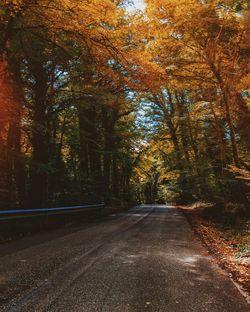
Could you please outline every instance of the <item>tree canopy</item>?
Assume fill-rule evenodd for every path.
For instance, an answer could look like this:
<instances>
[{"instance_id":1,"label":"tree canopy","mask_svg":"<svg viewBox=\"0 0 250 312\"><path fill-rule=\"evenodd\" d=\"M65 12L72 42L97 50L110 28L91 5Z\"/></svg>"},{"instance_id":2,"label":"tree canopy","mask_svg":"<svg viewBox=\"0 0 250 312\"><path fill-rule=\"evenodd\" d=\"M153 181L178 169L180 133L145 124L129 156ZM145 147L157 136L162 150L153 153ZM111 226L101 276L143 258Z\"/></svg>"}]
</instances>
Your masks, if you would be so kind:
<instances>
[{"instance_id":1,"label":"tree canopy","mask_svg":"<svg viewBox=\"0 0 250 312\"><path fill-rule=\"evenodd\" d=\"M249 202L250 140L250 73L250 24L249 1L146 0L144 11L127 11L128 1L100 0L89 1L57 0L3 0L0 5L0 166L3 173L0 182L0 200L3 206L30 206L35 207L70 203L104 201L108 204L133 201L146 202L188 202L203 200L224 204L235 202L240 207L246 207Z\"/></svg>"}]
</instances>

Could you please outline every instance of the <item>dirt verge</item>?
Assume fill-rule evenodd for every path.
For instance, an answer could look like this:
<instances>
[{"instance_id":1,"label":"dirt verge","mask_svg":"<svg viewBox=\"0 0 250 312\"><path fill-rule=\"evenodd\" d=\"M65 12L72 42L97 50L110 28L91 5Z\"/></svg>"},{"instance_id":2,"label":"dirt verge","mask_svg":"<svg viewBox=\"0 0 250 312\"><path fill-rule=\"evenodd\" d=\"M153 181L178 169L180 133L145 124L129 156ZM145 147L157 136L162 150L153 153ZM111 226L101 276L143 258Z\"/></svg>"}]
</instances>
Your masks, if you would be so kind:
<instances>
[{"instance_id":1,"label":"dirt verge","mask_svg":"<svg viewBox=\"0 0 250 312\"><path fill-rule=\"evenodd\" d=\"M180 206L177 208L181 209L186 216L194 232L198 235L202 242L219 265L219 266L227 271L229 276L245 291L248 296L250 296L250 224L249 220L243 220L236 226L230 226L223 224L218 221L209 219L203 217L201 211L192 209L189 207L184 207Z\"/></svg>"}]
</instances>

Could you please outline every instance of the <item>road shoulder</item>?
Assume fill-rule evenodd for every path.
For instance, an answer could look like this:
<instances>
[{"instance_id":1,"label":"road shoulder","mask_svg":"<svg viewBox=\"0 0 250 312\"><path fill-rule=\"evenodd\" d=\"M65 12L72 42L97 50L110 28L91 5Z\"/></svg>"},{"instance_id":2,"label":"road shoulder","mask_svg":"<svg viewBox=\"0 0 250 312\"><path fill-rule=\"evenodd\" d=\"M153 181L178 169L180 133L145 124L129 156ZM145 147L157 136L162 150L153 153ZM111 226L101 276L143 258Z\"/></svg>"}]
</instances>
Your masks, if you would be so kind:
<instances>
[{"instance_id":1,"label":"road shoulder","mask_svg":"<svg viewBox=\"0 0 250 312\"><path fill-rule=\"evenodd\" d=\"M223 228L221 228L215 223L202 217L202 215L199 210L194 210L189 207L185 206L178 206L177 208L183 212L187 219L194 233L198 236L202 243L208 251L215 261L227 274L235 285L237 287L247 300L250 304L250 261L249 254L241 258L239 255L239 243L234 239L227 233L223 232Z\"/></svg>"}]
</instances>

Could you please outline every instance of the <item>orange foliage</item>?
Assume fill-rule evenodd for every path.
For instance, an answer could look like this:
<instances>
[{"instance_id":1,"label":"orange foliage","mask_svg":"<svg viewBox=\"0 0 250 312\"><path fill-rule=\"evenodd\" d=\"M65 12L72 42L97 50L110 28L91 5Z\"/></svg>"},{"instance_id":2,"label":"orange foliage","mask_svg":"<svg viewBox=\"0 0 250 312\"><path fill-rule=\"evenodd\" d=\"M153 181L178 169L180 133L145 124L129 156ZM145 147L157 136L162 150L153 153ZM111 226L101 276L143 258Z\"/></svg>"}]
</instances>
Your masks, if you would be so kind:
<instances>
[{"instance_id":1,"label":"orange foliage","mask_svg":"<svg viewBox=\"0 0 250 312\"><path fill-rule=\"evenodd\" d=\"M6 60L2 60L1 62L0 60L0 144L2 145L7 139L7 133L10 122L16 119L18 111L17 108L18 107L16 101L14 86L12 82L8 71L7 64Z\"/></svg>"}]
</instances>

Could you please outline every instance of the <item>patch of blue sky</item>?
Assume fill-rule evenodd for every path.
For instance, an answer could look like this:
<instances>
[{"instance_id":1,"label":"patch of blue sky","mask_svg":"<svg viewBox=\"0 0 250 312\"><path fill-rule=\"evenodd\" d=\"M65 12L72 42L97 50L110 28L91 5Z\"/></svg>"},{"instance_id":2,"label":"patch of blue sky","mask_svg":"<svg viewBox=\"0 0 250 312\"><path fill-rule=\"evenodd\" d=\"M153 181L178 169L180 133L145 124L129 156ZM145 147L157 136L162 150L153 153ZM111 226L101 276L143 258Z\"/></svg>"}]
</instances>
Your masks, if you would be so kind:
<instances>
[{"instance_id":1,"label":"patch of blue sky","mask_svg":"<svg viewBox=\"0 0 250 312\"><path fill-rule=\"evenodd\" d=\"M145 5L144 0L132 0L134 1L130 1L128 5L127 4L126 9L129 13L133 13L134 11L139 10L143 11L145 9Z\"/></svg>"}]
</instances>

